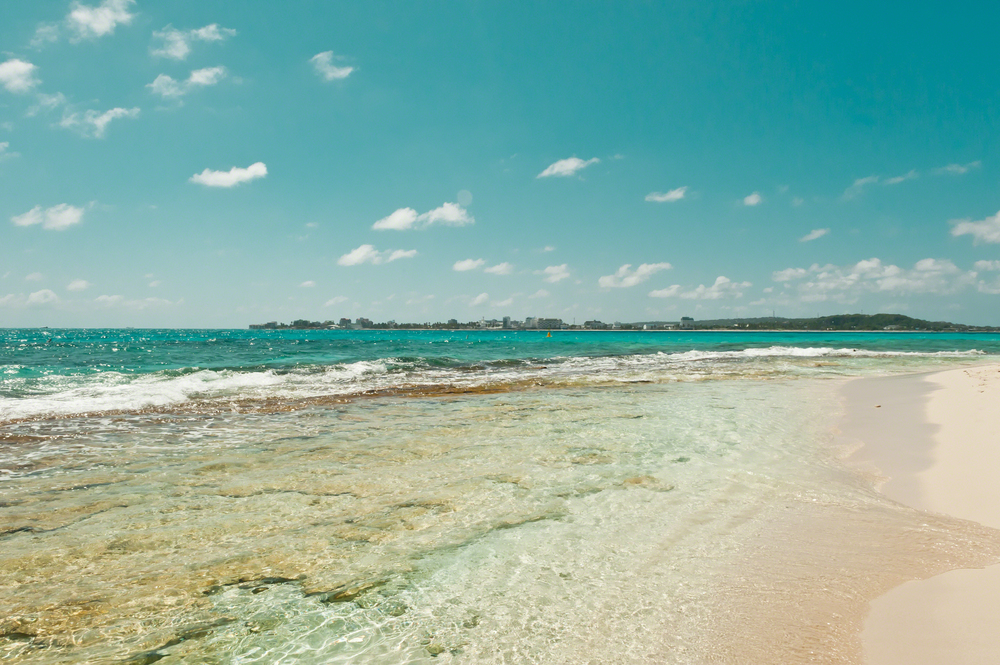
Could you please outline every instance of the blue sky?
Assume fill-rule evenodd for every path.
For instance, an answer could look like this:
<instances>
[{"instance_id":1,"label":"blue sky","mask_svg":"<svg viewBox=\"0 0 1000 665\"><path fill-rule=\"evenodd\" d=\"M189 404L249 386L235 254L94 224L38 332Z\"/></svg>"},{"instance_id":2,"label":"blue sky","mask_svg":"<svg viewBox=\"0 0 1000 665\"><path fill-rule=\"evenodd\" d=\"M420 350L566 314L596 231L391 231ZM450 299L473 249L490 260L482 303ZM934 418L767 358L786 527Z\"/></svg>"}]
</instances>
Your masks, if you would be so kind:
<instances>
[{"instance_id":1,"label":"blue sky","mask_svg":"<svg viewBox=\"0 0 1000 665\"><path fill-rule=\"evenodd\" d=\"M967 323L1000 325L1000 76L993 47L1000 9L994 2L874 6L870 3L306 2L275 3L6 0L0 11L0 326L116 326L235 327L270 320L357 318L410 321L538 316L626 321L884 311Z\"/></svg>"}]
</instances>

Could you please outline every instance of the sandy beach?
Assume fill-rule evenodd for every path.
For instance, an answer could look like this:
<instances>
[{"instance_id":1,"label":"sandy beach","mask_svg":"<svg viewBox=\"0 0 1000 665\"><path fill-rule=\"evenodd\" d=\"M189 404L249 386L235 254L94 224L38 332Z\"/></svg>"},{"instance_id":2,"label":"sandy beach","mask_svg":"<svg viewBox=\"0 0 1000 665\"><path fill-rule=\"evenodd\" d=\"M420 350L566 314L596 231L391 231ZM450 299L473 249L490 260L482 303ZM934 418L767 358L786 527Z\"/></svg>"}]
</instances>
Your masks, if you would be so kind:
<instances>
[{"instance_id":1,"label":"sandy beach","mask_svg":"<svg viewBox=\"0 0 1000 665\"><path fill-rule=\"evenodd\" d=\"M855 456L860 463L874 466L885 480L880 489L887 497L922 510L952 516L1000 529L1000 446L996 445L1000 428L1000 365L993 364L922 375L853 381L846 389L849 417L844 433L865 443ZM996 617L1000 615L1000 564L983 569L956 570L924 580L906 582L873 601L862 634L866 662L871 665L994 664L1000 653L1000 634L996 630Z\"/></svg>"}]
</instances>

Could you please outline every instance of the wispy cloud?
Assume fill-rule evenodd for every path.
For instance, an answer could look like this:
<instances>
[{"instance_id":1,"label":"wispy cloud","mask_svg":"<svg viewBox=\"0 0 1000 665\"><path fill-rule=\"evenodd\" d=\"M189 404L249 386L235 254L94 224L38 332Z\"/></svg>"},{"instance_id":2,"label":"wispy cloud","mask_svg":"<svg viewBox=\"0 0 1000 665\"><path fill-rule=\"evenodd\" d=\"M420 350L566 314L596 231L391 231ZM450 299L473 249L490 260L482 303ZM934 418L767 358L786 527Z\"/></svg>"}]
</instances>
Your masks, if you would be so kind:
<instances>
[{"instance_id":1,"label":"wispy cloud","mask_svg":"<svg viewBox=\"0 0 1000 665\"><path fill-rule=\"evenodd\" d=\"M934 170L935 173L941 175L962 175L981 167L981 161L978 160L964 164L960 164L954 163Z\"/></svg>"},{"instance_id":2,"label":"wispy cloud","mask_svg":"<svg viewBox=\"0 0 1000 665\"><path fill-rule=\"evenodd\" d=\"M650 202L655 202L659 203L666 202L673 202L678 201L684 198L688 188L687 186L683 186L664 193L658 192L652 192L645 197L645 201Z\"/></svg>"},{"instance_id":3,"label":"wispy cloud","mask_svg":"<svg viewBox=\"0 0 1000 665\"><path fill-rule=\"evenodd\" d=\"M634 286L646 281L654 274L663 270L668 270L672 268L670 263L663 262L651 264L642 264L633 271L630 264L623 264L613 275L603 276L599 278L598 283L601 288L626 288Z\"/></svg>"},{"instance_id":4,"label":"wispy cloud","mask_svg":"<svg viewBox=\"0 0 1000 665\"><path fill-rule=\"evenodd\" d=\"M128 118L133 119L139 116L140 108L134 108L128 109L118 107L102 112L88 110L82 113L76 112L64 114L59 124L61 127L78 131L83 136L93 138L103 138L108 124L117 119Z\"/></svg>"},{"instance_id":5,"label":"wispy cloud","mask_svg":"<svg viewBox=\"0 0 1000 665\"><path fill-rule=\"evenodd\" d=\"M81 222L84 214L84 208L78 207L63 203L43 210L41 206L36 206L27 212L10 218L16 226L26 226L39 225L48 230L63 230Z\"/></svg>"},{"instance_id":6,"label":"wispy cloud","mask_svg":"<svg viewBox=\"0 0 1000 665\"><path fill-rule=\"evenodd\" d=\"M307 280L299 284L299 288L312 288L316 286L316 285L315 281L311 280Z\"/></svg>"},{"instance_id":7,"label":"wispy cloud","mask_svg":"<svg viewBox=\"0 0 1000 665\"><path fill-rule=\"evenodd\" d=\"M530 299L536 299L545 298L550 296L550 293L544 289L540 289L528 297Z\"/></svg>"},{"instance_id":8,"label":"wispy cloud","mask_svg":"<svg viewBox=\"0 0 1000 665\"><path fill-rule=\"evenodd\" d=\"M95 38L113 34L118 24L129 25L135 16L129 10L136 0L105 0L97 6L88 6L74 1L71 11L66 18L67 24L75 34L73 41Z\"/></svg>"},{"instance_id":9,"label":"wispy cloud","mask_svg":"<svg viewBox=\"0 0 1000 665\"><path fill-rule=\"evenodd\" d=\"M994 215L986 217L982 220L974 221L967 219L950 221L952 225L951 235L956 236L969 235L973 236L974 244L985 243L1000 243L1000 211Z\"/></svg>"},{"instance_id":10,"label":"wispy cloud","mask_svg":"<svg viewBox=\"0 0 1000 665\"><path fill-rule=\"evenodd\" d=\"M906 181L918 178L920 176L916 170L912 170L907 173L899 176L888 178L882 182L886 185L892 185L899 184Z\"/></svg>"},{"instance_id":11,"label":"wispy cloud","mask_svg":"<svg viewBox=\"0 0 1000 665\"><path fill-rule=\"evenodd\" d=\"M212 187L219 187L228 188L266 176L268 172L266 166L263 162L257 162L245 168L234 167L227 171L217 171L206 168L202 173L193 175L189 178L190 182Z\"/></svg>"},{"instance_id":12,"label":"wispy cloud","mask_svg":"<svg viewBox=\"0 0 1000 665\"><path fill-rule=\"evenodd\" d=\"M419 214L412 208L401 208L374 223L372 228L376 230L398 230L421 229L438 224L450 226L463 226L472 224L476 221L464 208L456 203L446 203L441 206L425 213Z\"/></svg>"},{"instance_id":13,"label":"wispy cloud","mask_svg":"<svg viewBox=\"0 0 1000 665\"><path fill-rule=\"evenodd\" d=\"M753 192L753 193L743 198L743 204L746 206L757 206L763 202L763 197L757 192Z\"/></svg>"},{"instance_id":14,"label":"wispy cloud","mask_svg":"<svg viewBox=\"0 0 1000 665\"><path fill-rule=\"evenodd\" d=\"M34 272L25 276L25 281L43 281L44 277L43 273L39 272Z\"/></svg>"},{"instance_id":15,"label":"wispy cloud","mask_svg":"<svg viewBox=\"0 0 1000 665\"><path fill-rule=\"evenodd\" d=\"M585 160L575 157L565 159L559 160L550 165L544 170L536 176L536 178L553 177L566 177L574 175L588 166L601 162L597 157Z\"/></svg>"},{"instance_id":16,"label":"wispy cloud","mask_svg":"<svg viewBox=\"0 0 1000 665\"><path fill-rule=\"evenodd\" d=\"M151 55L179 60L184 60L190 54L192 41L211 42L222 41L237 34L236 30L220 27L213 23L197 29L185 30L178 30L169 25L161 31L153 32L153 38L160 41L159 48L150 47Z\"/></svg>"},{"instance_id":17,"label":"wispy cloud","mask_svg":"<svg viewBox=\"0 0 1000 665\"><path fill-rule=\"evenodd\" d=\"M227 76L227 69L223 66L212 67L193 70L185 81L178 81L165 74L160 74L152 83L145 85L154 93L165 99L175 99L183 96L196 89L214 85Z\"/></svg>"},{"instance_id":18,"label":"wispy cloud","mask_svg":"<svg viewBox=\"0 0 1000 665\"><path fill-rule=\"evenodd\" d=\"M830 228L822 228L820 229L815 229L799 239L800 242L809 242L815 240L824 236L830 233Z\"/></svg>"},{"instance_id":19,"label":"wispy cloud","mask_svg":"<svg viewBox=\"0 0 1000 665\"><path fill-rule=\"evenodd\" d=\"M485 260L481 259L464 259L456 262L453 266L453 270L456 271L462 272L474 270L485 264Z\"/></svg>"},{"instance_id":20,"label":"wispy cloud","mask_svg":"<svg viewBox=\"0 0 1000 665\"><path fill-rule=\"evenodd\" d=\"M14 58L0 64L0 84L10 92L16 94L21 94L29 92L35 87L40 84L40 80L34 75L38 67L27 61Z\"/></svg>"},{"instance_id":21,"label":"wispy cloud","mask_svg":"<svg viewBox=\"0 0 1000 665\"><path fill-rule=\"evenodd\" d=\"M77 279L72 281L67 285L66 289L69 291L83 291L93 285L86 280L82 279Z\"/></svg>"},{"instance_id":22,"label":"wispy cloud","mask_svg":"<svg viewBox=\"0 0 1000 665\"><path fill-rule=\"evenodd\" d=\"M481 293L472 299L469 304L472 307L474 307L485 304L489 301L489 297L488 293L483 292L485 293Z\"/></svg>"},{"instance_id":23,"label":"wispy cloud","mask_svg":"<svg viewBox=\"0 0 1000 665\"><path fill-rule=\"evenodd\" d=\"M417 250L391 250L379 251L369 244L363 244L357 248L341 256L338 260L338 264L342 266L352 266L366 263L370 263L375 265L392 262L404 258L411 258L417 254Z\"/></svg>"},{"instance_id":24,"label":"wispy cloud","mask_svg":"<svg viewBox=\"0 0 1000 665\"><path fill-rule=\"evenodd\" d=\"M558 282L569 277L570 275L567 264L563 264L556 266L549 266L539 271L535 271L535 274L545 275L545 281L552 283Z\"/></svg>"},{"instance_id":25,"label":"wispy cloud","mask_svg":"<svg viewBox=\"0 0 1000 665\"><path fill-rule=\"evenodd\" d=\"M505 262L484 268L484 272L497 275L507 275L511 273L514 267L510 263Z\"/></svg>"},{"instance_id":26,"label":"wispy cloud","mask_svg":"<svg viewBox=\"0 0 1000 665\"><path fill-rule=\"evenodd\" d=\"M327 307L339 304L347 301L349 299L344 296L336 296L324 302L324 307Z\"/></svg>"},{"instance_id":27,"label":"wispy cloud","mask_svg":"<svg viewBox=\"0 0 1000 665\"><path fill-rule=\"evenodd\" d=\"M844 192L842 196L843 199L848 200L855 198L861 194L867 186L877 183L880 180L878 174L866 177L857 179Z\"/></svg>"},{"instance_id":28,"label":"wispy cloud","mask_svg":"<svg viewBox=\"0 0 1000 665\"><path fill-rule=\"evenodd\" d=\"M108 309L119 309L142 310L152 308L176 306L184 303L183 298L176 301L171 301L161 298L153 297L149 297L142 299L129 299L121 295L102 295L95 298L94 302L97 306Z\"/></svg>"},{"instance_id":29,"label":"wispy cloud","mask_svg":"<svg viewBox=\"0 0 1000 665\"><path fill-rule=\"evenodd\" d=\"M791 268L774 272L771 278L789 287L794 286L802 302L833 301L843 303L853 303L864 293L923 294L951 294L976 283L976 272L961 270L949 260L929 258L918 261L911 270L891 264L886 264L877 258L872 258L845 266L814 264L808 268Z\"/></svg>"},{"instance_id":30,"label":"wispy cloud","mask_svg":"<svg viewBox=\"0 0 1000 665\"><path fill-rule=\"evenodd\" d=\"M315 70L324 80L329 81L347 78L354 71L354 67L348 66L336 66L333 63L335 57L333 51L326 51L313 56L310 60Z\"/></svg>"},{"instance_id":31,"label":"wispy cloud","mask_svg":"<svg viewBox=\"0 0 1000 665\"><path fill-rule=\"evenodd\" d=\"M753 285L749 282L733 282L729 278L719 275L711 286L700 285L692 289L686 289L676 284L664 289L651 291L648 296L656 298L677 298L695 300L716 300L726 298L741 298L745 289Z\"/></svg>"},{"instance_id":32,"label":"wispy cloud","mask_svg":"<svg viewBox=\"0 0 1000 665\"><path fill-rule=\"evenodd\" d=\"M0 161L11 158L19 157L20 153L12 151L8 151L9 146L9 142L0 142Z\"/></svg>"}]
</instances>

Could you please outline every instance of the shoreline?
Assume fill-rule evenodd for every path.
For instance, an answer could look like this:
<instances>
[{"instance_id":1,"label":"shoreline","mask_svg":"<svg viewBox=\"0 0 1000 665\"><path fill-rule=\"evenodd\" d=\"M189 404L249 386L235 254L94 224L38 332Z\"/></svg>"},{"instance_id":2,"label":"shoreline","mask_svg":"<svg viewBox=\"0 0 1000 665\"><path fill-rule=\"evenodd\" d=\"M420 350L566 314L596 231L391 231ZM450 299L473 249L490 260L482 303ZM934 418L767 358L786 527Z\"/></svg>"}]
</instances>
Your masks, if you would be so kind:
<instances>
[{"instance_id":1,"label":"shoreline","mask_svg":"<svg viewBox=\"0 0 1000 665\"><path fill-rule=\"evenodd\" d=\"M995 490L1000 477L1000 450L990 444L996 440L995 414L1000 413L1000 364L987 364L927 373L850 381L843 389L847 410L842 434L864 444L850 456L853 464L874 477L880 493L895 501L923 511L946 515L1000 530L1000 493ZM872 665L934 665L940 663L993 663L1000 652L1000 635L995 632L995 617L1000 615L1000 562L985 568L957 569L929 578L906 582L872 601L861 635L865 663Z\"/></svg>"}]
</instances>

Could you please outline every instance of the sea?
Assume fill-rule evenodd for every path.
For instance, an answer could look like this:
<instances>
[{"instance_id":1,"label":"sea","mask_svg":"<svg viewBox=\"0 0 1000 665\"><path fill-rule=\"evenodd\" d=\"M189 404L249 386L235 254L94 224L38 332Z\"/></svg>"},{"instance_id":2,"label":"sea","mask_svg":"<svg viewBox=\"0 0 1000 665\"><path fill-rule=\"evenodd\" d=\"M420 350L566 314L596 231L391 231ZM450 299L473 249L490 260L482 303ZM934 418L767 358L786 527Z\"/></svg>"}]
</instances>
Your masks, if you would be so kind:
<instances>
[{"instance_id":1,"label":"sea","mask_svg":"<svg viewBox=\"0 0 1000 665\"><path fill-rule=\"evenodd\" d=\"M15 663L324 663L677 663L862 663L859 630L870 600L904 581L1000 561L999 532L947 516L922 513L879 494L880 471L851 461L864 443L840 435L844 383L853 379L935 371L1000 360L1000 335L987 333L657 331L363 330L190 330L0 329L0 661Z\"/></svg>"}]
</instances>

